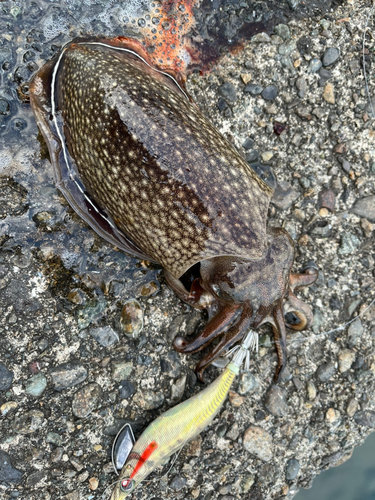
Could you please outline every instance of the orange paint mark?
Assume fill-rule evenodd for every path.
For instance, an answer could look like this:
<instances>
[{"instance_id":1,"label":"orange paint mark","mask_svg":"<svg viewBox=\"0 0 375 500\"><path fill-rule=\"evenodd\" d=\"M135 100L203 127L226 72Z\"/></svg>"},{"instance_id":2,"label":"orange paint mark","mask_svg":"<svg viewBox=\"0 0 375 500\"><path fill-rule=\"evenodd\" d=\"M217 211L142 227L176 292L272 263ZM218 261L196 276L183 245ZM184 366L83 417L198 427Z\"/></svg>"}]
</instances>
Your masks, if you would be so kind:
<instances>
[{"instance_id":1,"label":"orange paint mark","mask_svg":"<svg viewBox=\"0 0 375 500\"><path fill-rule=\"evenodd\" d=\"M140 457L136 465L135 466L133 471L129 479L131 480L136 474L142 466L148 459L151 455L157 448L158 446L156 442L152 441L146 448Z\"/></svg>"}]
</instances>

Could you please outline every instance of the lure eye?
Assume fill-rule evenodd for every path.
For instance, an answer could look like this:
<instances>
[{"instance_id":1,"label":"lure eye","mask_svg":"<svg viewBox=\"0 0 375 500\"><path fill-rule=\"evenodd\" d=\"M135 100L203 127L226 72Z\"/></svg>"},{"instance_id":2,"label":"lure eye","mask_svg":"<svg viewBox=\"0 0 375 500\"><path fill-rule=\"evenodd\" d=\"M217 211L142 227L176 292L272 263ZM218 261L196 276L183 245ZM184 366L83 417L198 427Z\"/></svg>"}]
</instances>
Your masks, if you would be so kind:
<instances>
[{"instance_id":1,"label":"lure eye","mask_svg":"<svg viewBox=\"0 0 375 500\"><path fill-rule=\"evenodd\" d=\"M130 479L123 479L121 483L121 490L124 492L131 492L134 487L134 481Z\"/></svg>"}]
</instances>

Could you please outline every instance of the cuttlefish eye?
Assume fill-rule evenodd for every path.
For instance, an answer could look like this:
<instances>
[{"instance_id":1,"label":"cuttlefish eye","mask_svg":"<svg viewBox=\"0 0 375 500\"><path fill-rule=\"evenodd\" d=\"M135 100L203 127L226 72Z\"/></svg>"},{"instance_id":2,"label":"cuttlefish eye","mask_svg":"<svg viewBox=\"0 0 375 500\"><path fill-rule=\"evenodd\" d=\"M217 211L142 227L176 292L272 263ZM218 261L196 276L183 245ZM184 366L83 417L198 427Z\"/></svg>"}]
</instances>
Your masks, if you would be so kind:
<instances>
[{"instance_id":1,"label":"cuttlefish eye","mask_svg":"<svg viewBox=\"0 0 375 500\"><path fill-rule=\"evenodd\" d=\"M123 479L121 482L121 490L124 492L129 492L133 490L134 486L134 481L130 479Z\"/></svg>"}]
</instances>

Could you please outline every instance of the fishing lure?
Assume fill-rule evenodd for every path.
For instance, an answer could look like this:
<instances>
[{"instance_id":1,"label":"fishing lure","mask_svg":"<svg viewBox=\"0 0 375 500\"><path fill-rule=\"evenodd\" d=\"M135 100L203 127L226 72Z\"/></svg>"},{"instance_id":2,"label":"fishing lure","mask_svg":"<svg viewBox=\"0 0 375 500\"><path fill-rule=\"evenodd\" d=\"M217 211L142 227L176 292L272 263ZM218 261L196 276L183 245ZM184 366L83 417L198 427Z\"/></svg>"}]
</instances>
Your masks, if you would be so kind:
<instances>
[{"instance_id":1,"label":"fishing lure","mask_svg":"<svg viewBox=\"0 0 375 500\"><path fill-rule=\"evenodd\" d=\"M258 348L258 334L251 330L245 337L240 346L236 346L232 351L234 357L218 378L198 394L174 407L161 415L146 428L132 449L120 474L120 478L111 496L111 500L123 500L157 467L187 442L202 432L214 419L222 407L233 381L245 359L248 366L250 354L249 350Z\"/></svg>"}]
</instances>

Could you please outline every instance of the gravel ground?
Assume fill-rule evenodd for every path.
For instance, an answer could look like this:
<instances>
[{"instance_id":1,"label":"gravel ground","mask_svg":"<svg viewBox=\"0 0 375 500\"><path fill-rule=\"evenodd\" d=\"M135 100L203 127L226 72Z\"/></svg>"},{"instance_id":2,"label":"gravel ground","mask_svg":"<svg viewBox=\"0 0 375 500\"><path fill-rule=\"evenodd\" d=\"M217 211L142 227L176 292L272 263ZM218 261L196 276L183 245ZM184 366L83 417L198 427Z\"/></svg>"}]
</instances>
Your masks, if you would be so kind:
<instances>
[{"instance_id":1,"label":"gravel ground","mask_svg":"<svg viewBox=\"0 0 375 500\"><path fill-rule=\"evenodd\" d=\"M278 182L269 216L269 225L286 227L296 244L296 272L313 263L320 270L317 283L299 294L315 310L312 330L288 336L289 363L280 385L271 385L277 360L269 328L261 328L261 346L248 371L242 372L223 410L208 430L192 443L186 445L166 477L161 470L133 494L132 499L291 499L299 488L310 488L314 477L324 469L341 464L375 427L375 306L366 309L375 296L375 120L366 93L363 71L362 39L371 3L348 1L327 14L298 20L291 18L268 33L258 34L240 52L224 55L212 71L203 76L193 73L188 80L188 89L205 114L252 164L271 164ZM72 211L53 185L51 167L39 142L31 110L16 97L16 87L27 79L61 44L89 27L90 32L108 34L113 28L112 19L102 4L90 2L91 19L77 18L78 2L69 2L62 8L42 2L26 4L5 1L0 4L2 84L0 98L0 359L0 494L1 498L71 500L109 498L108 486L116 479L109 462L112 439L124 422L132 422L136 435L160 413L201 390L193 369L200 356L183 357L174 352L171 340L178 334L192 334L204 326L205 316L180 302L165 284L160 268L128 257L101 240ZM370 16L364 54L370 94L375 97L373 20ZM206 377L212 381L220 371L210 366ZM35 26L43 26L43 39Z\"/></svg>"}]
</instances>

